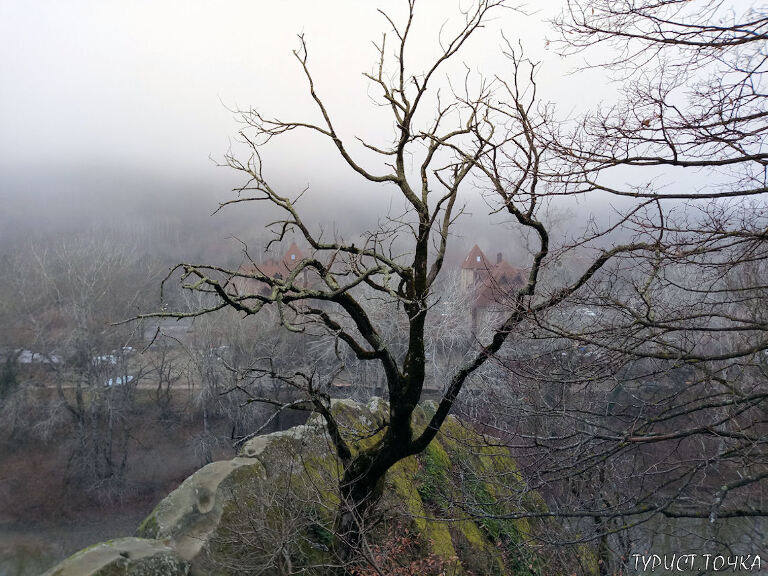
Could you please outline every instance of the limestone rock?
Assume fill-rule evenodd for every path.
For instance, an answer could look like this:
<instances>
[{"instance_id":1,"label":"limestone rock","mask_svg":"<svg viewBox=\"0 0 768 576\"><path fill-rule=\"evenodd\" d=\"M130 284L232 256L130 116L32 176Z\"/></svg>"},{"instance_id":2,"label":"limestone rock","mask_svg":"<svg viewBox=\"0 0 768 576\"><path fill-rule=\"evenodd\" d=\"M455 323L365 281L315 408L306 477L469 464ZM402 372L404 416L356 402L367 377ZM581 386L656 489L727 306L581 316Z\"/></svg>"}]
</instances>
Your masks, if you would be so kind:
<instances>
[{"instance_id":1,"label":"limestone rock","mask_svg":"<svg viewBox=\"0 0 768 576\"><path fill-rule=\"evenodd\" d=\"M231 492L234 486L245 478L265 478L265 472L262 463L254 458L237 457L231 460L213 462L200 469L187 479L158 505L138 529L136 535L140 537L159 539L169 542L181 557L192 561L206 543L209 535L217 526L224 506L231 496Z\"/></svg>"},{"instance_id":2,"label":"limestone rock","mask_svg":"<svg viewBox=\"0 0 768 576\"><path fill-rule=\"evenodd\" d=\"M334 455L321 417L314 413L305 425L250 439L232 460L211 463L193 474L159 504L137 530L137 537L113 541L83 550L50 571L46 576L110 576L114 574L142 576L189 574L228 575L256 567L264 574L278 574L305 566L332 563L334 515L339 504L337 487L342 468ZM544 512L547 508L540 495L526 486L509 451L475 432L451 415L424 453L401 460L387 473L382 509L389 510L389 527L372 536L374 542L386 540L395 529L411 536L414 558L438 558L452 574L559 574L552 552L530 545L538 533L554 534L560 528L550 519L511 519L516 511ZM349 400L333 400L331 408L344 436L355 452L375 444L382 435L389 408L387 402L375 397L365 405ZM428 402L418 406L413 419L414 435L425 428L437 406ZM482 514L478 519L451 520L463 516L465 506ZM585 557L584 564L595 564Z\"/></svg>"},{"instance_id":3,"label":"limestone rock","mask_svg":"<svg viewBox=\"0 0 768 576\"><path fill-rule=\"evenodd\" d=\"M178 556L173 549L159 541L128 537L109 541L92 546L76 553L47 572L42 576L185 576L189 574L189 564Z\"/></svg>"}]
</instances>

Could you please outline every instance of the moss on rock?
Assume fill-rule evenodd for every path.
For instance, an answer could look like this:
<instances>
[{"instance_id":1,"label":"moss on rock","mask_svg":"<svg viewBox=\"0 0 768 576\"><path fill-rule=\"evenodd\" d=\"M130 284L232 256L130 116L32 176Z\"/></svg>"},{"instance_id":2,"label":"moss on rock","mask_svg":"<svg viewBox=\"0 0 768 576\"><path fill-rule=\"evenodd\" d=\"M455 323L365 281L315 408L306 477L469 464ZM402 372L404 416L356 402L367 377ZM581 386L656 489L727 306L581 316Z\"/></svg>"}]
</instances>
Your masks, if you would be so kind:
<instances>
[{"instance_id":1,"label":"moss on rock","mask_svg":"<svg viewBox=\"0 0 768 576\"><path fill-rule=\"evenodd\" d=\"M304 426L254 438L244 445L235 459L210 464L194 474L159 504L137 529L137 535L150 540L128 539L166 547L156 554L159 563L167 552L178 561L175 574L189 563L193 574L235 574L244 566L269 565L263 574L332 562L333 526L339 504L338 483L342 471L319 415L313 415ZM418 555L440 558L458 574L482 574L511 575L556 574L531 544L539 529L553 530L553 521L503 518L521 512L546 511L542 497L527 487L511 454L451 416L424 453L400 461L387 473L385 494L378 511L382 518L370 537L379 545L399 526L416 539ZM355 452L371 447L380 440L389 405L376 397L364 405L347 400L334 400L331 405L341 431ZM414 435L423 430L436 409L432 402L417 407L413 420ZM79 576L98 572L50 572L62 576ZM116 557L106 564L117 566L121 561ZM153 572L127 572L138 575Z\"/></svg>"}]
</instances>

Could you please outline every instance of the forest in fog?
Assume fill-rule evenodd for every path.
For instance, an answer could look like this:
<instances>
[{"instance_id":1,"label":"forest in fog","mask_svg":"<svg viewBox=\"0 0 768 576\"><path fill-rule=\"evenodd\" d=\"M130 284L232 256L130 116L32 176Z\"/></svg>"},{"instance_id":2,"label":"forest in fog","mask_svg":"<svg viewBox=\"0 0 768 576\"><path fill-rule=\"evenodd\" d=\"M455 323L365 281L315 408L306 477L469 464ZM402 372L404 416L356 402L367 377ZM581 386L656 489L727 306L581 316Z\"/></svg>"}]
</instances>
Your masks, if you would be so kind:
<instances>
[{"instance_id":1,"label":"forest in fog","mask_svg":"<svg viewBox=\"0 0 768 576\"><path fill-rule=\"evenodd\" d=\"M40 2L23 7L0 1L0 59L0 120L7 137L0 144L0 574L251 574L516 576L759 573L768 561L768 146L768 11L756 3L719 0L667 1L553 0L535 8L503 0L315 4L215 7L197 3L182 14L161 2L155 8L77 2L69 9Z\"/></svg>"}]
</instances>

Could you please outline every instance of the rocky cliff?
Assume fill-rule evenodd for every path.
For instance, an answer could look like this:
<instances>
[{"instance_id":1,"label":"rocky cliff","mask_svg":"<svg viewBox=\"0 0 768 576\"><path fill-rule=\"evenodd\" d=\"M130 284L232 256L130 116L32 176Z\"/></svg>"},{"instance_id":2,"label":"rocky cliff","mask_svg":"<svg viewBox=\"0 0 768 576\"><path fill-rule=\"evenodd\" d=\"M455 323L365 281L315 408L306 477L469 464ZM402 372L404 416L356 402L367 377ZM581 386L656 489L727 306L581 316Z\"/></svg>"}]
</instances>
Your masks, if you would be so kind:
<instances>
[{"instance_id":1,"label":"rocky cliff","mask_svg":"<svg viewBox=\"0 0 768 576\"><path fill-rule=\"evenodd\" d=\"M45 576L125 575L140 576L200 574L288 574L303 568L306 574L323 574L331 560L333 518L339 502L335 488L340 472L321 420L315 415L305 425L249 440L233 460L214 462L197 471L157 505L132 537L110 541L82 550L48 571ZM537 542L539 536L552 536L561 529L551 520L497 518L518 512L547 510L542 498L525 485L509 452L451 417L424 454L401 461L388 473L385 495L370 523L367 554L385 574L557 574L566 572L566 561ZM364 405L346 401L334 401L333 408L347 438L359 448L374 441L388 407L376 397ZM568 559L568 572L589 573L590 555ZM418 408L414 427L424 426L434 407L428 403ZM356 573L363 575L376 573L362 562Z\"/></svg>"}]
</instances>

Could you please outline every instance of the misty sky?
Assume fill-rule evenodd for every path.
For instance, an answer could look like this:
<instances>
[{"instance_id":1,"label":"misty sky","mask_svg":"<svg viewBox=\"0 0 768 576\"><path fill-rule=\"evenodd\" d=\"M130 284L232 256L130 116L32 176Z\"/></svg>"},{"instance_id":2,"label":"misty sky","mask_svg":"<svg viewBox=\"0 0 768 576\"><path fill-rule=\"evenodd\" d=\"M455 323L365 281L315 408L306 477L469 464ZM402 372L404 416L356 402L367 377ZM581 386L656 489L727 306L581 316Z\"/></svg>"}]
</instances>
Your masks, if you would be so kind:
<instances>
[{"instance_id":1,"label":"misty sky","mask_svg":"<svg viewBox=\"0 0 768 576\"><path fill-rule=\"evenodd\" d=\"M388 136L392 120L369 99L374 90L360 73L371 70L376 56L371 40L379 40L387 25L375 8L389 6L395 19L402 14L403 2L338 1L334 2L301 1L275 2L233 0L226 2L114 1L0 0L0 192L8 218L22 218L55 207L55 214L80 214L85 201L108 206L128 195L152 197L185 194L200 201L200 213L209 213L238 180L208 158L221 158L239 127L227 107L256 107L262 112L286 118L316 121L318 117L305 88L304 80L291 51L297 47L296 33L305 33L316 83L345 138ZM566 62L545 48L546 37L555 36L544 19L556 13L561 2L536 3L537 12L527 16L510 10L497 13L496 19L468 45L462 60L484 74L507 73L509 64L499 55L502 29L508 38L521 40L529 56L543 63L539 78L542 98L558 102L563 110L597 102L608 93L596 89L595 75L565 76L579 61ZM341 163L327 144L313 137L291 137L271 147L266 157L268 174L293 190L311 184L310 202L328 206L345 193L349 210L365 210L382 197L379 189L365 185ZM454 23L459 2L430 0L419 2L411 56L417 67L436 54L441 23ZM174 209L161 201L159 210Z\"/></svg>"}]
</instances>

